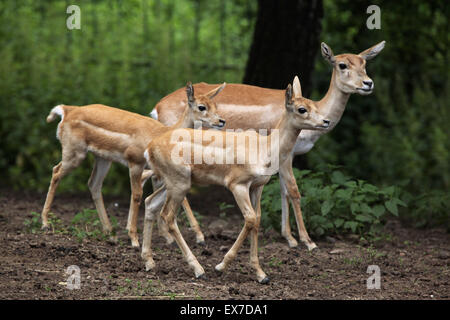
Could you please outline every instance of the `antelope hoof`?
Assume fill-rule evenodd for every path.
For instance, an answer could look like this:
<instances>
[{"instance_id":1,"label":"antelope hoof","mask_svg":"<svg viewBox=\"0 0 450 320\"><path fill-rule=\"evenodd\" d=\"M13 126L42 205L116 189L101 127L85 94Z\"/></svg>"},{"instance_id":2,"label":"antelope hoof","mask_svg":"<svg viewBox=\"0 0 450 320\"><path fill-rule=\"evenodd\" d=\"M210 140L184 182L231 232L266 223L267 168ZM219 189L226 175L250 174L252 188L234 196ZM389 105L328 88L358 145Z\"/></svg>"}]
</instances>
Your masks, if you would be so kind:
<instances>
[{"instance_id":1,"label":"antelope hoof","mask_svg":"<svg viewBox=\"0 0 450 320\"><path fill-rule=\"evenodd\" d=\"M316 244L312 242L308 243L306 243L306 245L308 249L308 251L312 251L317 248L318 248Z\"/></svg>"},{"instance_id":2,"label":"antelope hoof","mask_svg":"<svg viewBox=\"0 0 450 320\"><path fill-rule=\"evenodd\" d=\"M220 273L223 273L225 270L225 266L223 262L221 263L217 265L216 264L215 270Z\"/></svg>"},{"instance_id":3,"label":"antelope hoof","mask_svg":"<svg viewBox=\"0 0 450 320\"><path fill-rule=\"evenodd\" d=\"M116 236L111 236L109 237L107 242L111 244L117 244L118 242L118 237Z\"/></svg>"},{"instance_id":4,"label":"antelope hoof","mask_svg":"<svg viewBox=\"0 0 450 320\"><path fill-rule=\"evenodd\" d=\"M172 237L168 238L170 237L165 237L166 239L166 245L168 246L172 246L176 245L176 243Z\"/></svg>"},{"instance_id":5,"label":"antelope hoof","mask_svg":"<svg viewBox=\"0 0 450 320\"><path fill-rule=\"evenodd\" d=\"M206 243L203 239L202 241L197 242L197 244L204 247L205 245L206 247Z\"/></svg>"},{"instance_id":6,"label":"antelope hoof","mask_svg":"<svg viewBox=\"0 0 450 320\"><path fill-rule=\"evenodd\" d=\"M131 240L131 245L133 249L139 250L140 247L139 242L138 240Z\"/></svg>"},{"instance_id":7,"label":"antelope hoof","mask_svg":"<svg viewBox=\"0 0 450 320\"><path fill-rule=\"evenodd\" d=\"M48 224L44 224L41 226L41 230L44 231L50 231L51 229L49 225Z\"/></svg>"},{"instance_id":8,"label":"antelope hoof","mask_svg":"<svg viewBox=\"0 0 450 320\"><path fill-rule=\"evenodd\" d=\"M146 261L145 264L145 269L147 272L151 270L155 267L155 261L154 263L153 259L150 259Z\"/></svg>"},{"instance_id":9,"label":"antelope hoof","mask_svg":"<svg viewBox=\"0 0 450 320\"><path fill-rule=\"evenodd\" d=\"M207 280L207 277L205 273L203 273L195 277L198 279L205 280Z\"/></svg>"},{"instance_id":10,"label":"antelope hoof","mask_svg":"<svg viewBox=\"0 0 450 320\"><path fill-rule=\"evenodd\" d=\"M297 248L298 246L298 242L293 238L287 240L288 242L289 248L294 249L292 248Z\"/></svg>"},{"instance_id":11,"label":"antelope hoof","mask_svg":"<svg viewBox=\"0 0 450 320\"><path fill-rule=\"evenodd\" d=\"M267 276L263 278L264 279L257 281L261 284L268 284L270 280L271 279Z\"/></svg>"},{"instance_id":12,"label":"antelope hoof","mask_svg":"<svg viewBox=\"0 0 450 320\"><path fill-rule=\"evenodd\" d=\"M174 249L179 248L177 243L175 241L171 241L173 242L167 243L168 246Z\"/></svg>"}]
</instances>

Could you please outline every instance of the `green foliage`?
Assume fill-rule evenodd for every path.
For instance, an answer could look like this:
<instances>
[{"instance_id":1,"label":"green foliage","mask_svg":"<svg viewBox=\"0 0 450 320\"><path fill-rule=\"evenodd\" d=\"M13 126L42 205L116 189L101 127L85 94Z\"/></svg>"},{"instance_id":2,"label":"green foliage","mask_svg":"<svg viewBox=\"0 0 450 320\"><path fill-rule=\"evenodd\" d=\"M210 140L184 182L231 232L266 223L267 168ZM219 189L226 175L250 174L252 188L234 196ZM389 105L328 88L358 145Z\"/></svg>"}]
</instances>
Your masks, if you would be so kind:
<instances>
[{"instance_id":1,"label":"green foliage","mask_svg":"<svg viewBox=\"0 0 450 320\"><path fill-rule=\"evenodd\" d=\"M31 218L29 219L25 219L24 224L26 228L26 231L33 234L37 233L41 230L41 226L42 226L40 214L36 212L31 212Z\"/></svg>"},{"instance_id":2,"label":"green foliage","mask_svg":"<svg viewBox=\"0 0 450 320\"><path fill-rule=\"evenodd\" d=\"M369 30L364 26L369 15L365 13L368 4L362 1L340 0L324 0L324 13L322 40L331 46L335 54L347 52L358 53L382 40L386 40L386 48L375 58L367 62L367 73L375 82L375 92L369 96L351 95L344 116L332 132L320 138L313 150L305 156L310 167L329 163L342 164L351 176L358 177L377 185L394 185L399 186L414 195L408 210L403 212L403 218L411 219L421 225L435 225L449 220L449 201L438 202L434 194L450 194L450 131L448 127L450 116L448 105L450 84L449 80L448 20L445 14L449 4L442 0L426 2L414 0L408 2L380 0L373 3L381 8L381 30ZM313 98L320 99L326 92L330 79L330 66L319 56L316 62ZM435 207L427 209L421 202Z\"/></svg>"},{"instance_id":3,"label":"green foliage","mask_svg":"<svg viewBox=\"0 0 450 320\"><path fill-rule=\"evenodd\" d=\"M36 212L31 212L31 219L25 219L24 224L26 231L33 234L42 232L41 231L42 224L41 219L41 214ZM67 231L63 224L62 220L54 215L53 213L48 213L48 223L53 233L58 234L67 233Z\"/></svg>"},{"instance_id":4,"label":"green foliage","mask_svg":"<svg viewBox=\"0 0 450 320\"><path fill-rule=\"evenodd\" d=\"M90 238L100 240L108 240L108 236L103 233L102 226L96 210L88 209L84 209L75 215L71 222L71 225L68 230L73 236L77 237L80 241L85 238ZM110 215L110 220L113 227L113 236L117 227L117 219L113 216Z\"/></svg>"},{"instance_id":5,"label":"green foliage","mask_svg":"<svg viewBox=\"0 0 450 320\"><path fill-rule=\"evenodd\" d=\"M223 2L199 0L191 1L159 0L105 1L83 0L76 3L81 8L81 30L68 30L66 25L68 1L63 0L41 1L25 1L8 0L0 2L0 128L0 169L2 173L1 183L15 187L44 191L48 188L53 167L61 160L61 148L56 136L56 121L48 125L45 120L52 107L59 104L80 105L99 103L147 115L158 101L169 93L185 85L188 80L195 82L205 81L210 83L241 82L252 34L253 18L257 3L237 0ZM87 191L86 185L93 163L91 158L61 181L60 191ZM113 165L103 188L106 193L119 194L129 191L128 172L121 166Z\"/></svg>"},{"instance_id":6,"label":"green foliage","mask_svg":"<svg viewBox=\"0 0 450 320\"><path fill-rule=\"evenodd\" d=\"M65 226L60 218L58 218L52 213L49 214L49 224L53 233L58 234L66 234L74 236L80 241L86 238L101 240L108 240L108 236L103 233L101 223L96 210L88 209L84 209L75 215L71 221L70 226ZM24 221L26 231L30 233L40 233L42 224L40 214L32 211L31 218ZM113 216L109 215L110 220L113 228L113 236L118 225L117 219Z\"/></svg>"},{"instance_id":7,"label":"green foliage","mask_svg":"<svg viewBox=\"0 0 450 320\"><path fill-rule=\"evenodd\" d=\"M232 208L234 208L234 205L228 204L225 202L221 202L217 205L219 205L219 211L220 211L219 215L221 218L225 218L227 213L226 210Z\"/></svg>"},{"instance_id":8,"label":"green foliage","mask_svg":"<svg viewBox=\"0 0 450 320\"><path fill-rule=\"evenodd\" d=\"M416 227L431 227L439 225L442 225L446 227L448 232L450 232L450 221L449 217L450 199L450 194L440 191L430 191L432 192L425 193L415 198L410 194L408 194L408 199L411 203L412 210L410 214L402 216L406 219L412 220Z\"/></svg>"},{"instance_id":9,"label":"green foliage","mask_svg":"<svg viewBox=\"0 0 450 320\"><path fill-rule=\"evenodd\" d=\"M400 199L401 189L393 186L379 188L363 180L351 178L345 174L336 166L323 166L315 172L308 170L293 170L302 196L301 203L304 219L307 229L312 235L321 236L333 234L354 233L372 236L378 233L389 214L399 216L399 206L406 207L406 203ZM262 215L261 220L263 227L279 229L281 218L281 203L278 178L274 178L264 189L261 203L262 209ZM296 230L294 214L290 213L292 229Z\"/></svg>"}]
</instances>

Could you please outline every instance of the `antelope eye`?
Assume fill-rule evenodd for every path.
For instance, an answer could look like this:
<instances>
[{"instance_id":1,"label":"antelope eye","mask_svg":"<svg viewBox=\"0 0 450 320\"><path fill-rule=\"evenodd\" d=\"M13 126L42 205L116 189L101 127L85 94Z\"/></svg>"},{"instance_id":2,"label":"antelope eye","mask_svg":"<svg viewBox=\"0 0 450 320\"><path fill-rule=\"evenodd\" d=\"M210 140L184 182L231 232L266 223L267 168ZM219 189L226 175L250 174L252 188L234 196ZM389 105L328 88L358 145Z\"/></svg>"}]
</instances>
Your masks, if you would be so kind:
<instances>
[{"instance_id":1,"label":"antelope eye","mask_svg":"<svg viewBox=\"0 0 450 320\"><path fill-rule=\"evenodd\" d=\"M306 113L307 112L306 108L302 107L301 106L298 110L299 113L302 114Z\"/></svg>"},{"instance_id":2,"label":"antelope eye","mask_svg":"<svg viewBox=\"0 0 450 320\"><path fill-rule=\"evenodd\" d=\"M198 107L199 111L205 111L206 109L206 107L202 105L201 105L199 106Z\"/></svg>"},{"instance_id":3,"label":"antelope eye","mask_svg":"<svg viewBox=\"0 0 450 320\"><path fill-rule=\"evenodd\" d=\"M344 63L340 63L339 66L340 69L343 70L347 68L347 65Z\"/></svg>"}]
</instances>

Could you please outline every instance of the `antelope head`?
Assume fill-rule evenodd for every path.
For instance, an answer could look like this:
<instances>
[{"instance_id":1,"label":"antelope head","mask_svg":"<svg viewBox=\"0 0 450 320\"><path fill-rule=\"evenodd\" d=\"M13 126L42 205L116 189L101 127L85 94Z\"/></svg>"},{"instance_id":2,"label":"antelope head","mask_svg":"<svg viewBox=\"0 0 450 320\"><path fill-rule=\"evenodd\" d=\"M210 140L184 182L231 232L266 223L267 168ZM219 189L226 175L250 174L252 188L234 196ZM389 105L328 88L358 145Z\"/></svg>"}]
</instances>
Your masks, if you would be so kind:
<instances>
[{"instance_id":1,"label":"antelope head","mask_svg":"<svg viewBox=\"0 0 450 320\"><path fill-rule=\"evenodd\" d=\"M358 54L342 54L334 56L330 47L326 44L322 42L321 49L322 56L333 66L335 75L335 83L342 92L346 93L357 93L363 95L367 95L373 92L374 87L374 83L372 79L368 77L365 69L366 61L375 57L385 47L385 41L383 41Z\"/></svg>"},{"instance_id":2,"label":"antelope head","mask_svg":"<svg viewBox=\"0 0 450 320\"><path fill-rule=\"evenodd\" d=\"M225 120L221 119L217 112L217 108L216 104L212 99L223 90L227 83L224 83L220 86L203 95L195 96L193 87L191 82L188 82L186 86L186 90L188 101L188 105L191 112L195 121L200 121L204 127L218 129L222 129L225 125Z\"/></svg>"},{"instance_id":3,"label":"antelope head","mask_svg":"<svg viewBox=\"0 0 450 320\"><path fill-rule=\"evenodd\" d=\"M330 125L330 121L326 119L324 115L321 114L315 102L306 98L302 97L301 84L297 75L294 79L292 86L289 84L285 93L285 102L286 110L288 113L288 119L296 129L321 130L326 130Z\"/></svg>"}]
</instances>

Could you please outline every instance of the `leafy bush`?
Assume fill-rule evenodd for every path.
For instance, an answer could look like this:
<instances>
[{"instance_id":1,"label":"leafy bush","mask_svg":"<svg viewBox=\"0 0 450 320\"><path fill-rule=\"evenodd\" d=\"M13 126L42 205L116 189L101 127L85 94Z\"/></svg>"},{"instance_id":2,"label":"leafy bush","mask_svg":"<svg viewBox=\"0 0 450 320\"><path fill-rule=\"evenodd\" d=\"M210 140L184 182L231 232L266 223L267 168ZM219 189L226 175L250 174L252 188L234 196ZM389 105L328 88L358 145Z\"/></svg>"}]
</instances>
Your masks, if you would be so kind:
<instances>
[{"instance_id":1,"label":"leafy bush","mask_svg":"<svg viewBox=\"0 0 450 320\"><path fill-rule=\"evenodd\" d=\"M251 43L252 19L246 19L247 15L254 16L257 4L227 3L228 7L234 13L220 19L218 9L219 1L203 2L200 11L192 1L119 1L93 1L82 5L82 30L68 30L65 23L67 2L62 0L21 2L10 0L0 1L0 144L0 170L2 174L1 185L45 191L49 185L52 169L61 159L61 147L55 136L57 121L48 125L44 120L52 107L59 104L80 105L100 103L147 115L159 99L186 84L188 80L195 82L205 81L213 83L228 82L240 82L244 72L248 49ZM59 191L87 191L87 183L92 166L92 156L84 163L61 181ZM129 191L128 173L122 166L113 165L104 186L104 191L114 195ZM221 23L225 23L228 33L222 37L217 37L217 30Z\"/></svg>"},{"instance_id":2,"label":"leafy bush","mask_svg":"<svg viewBox=\"0 0 450 320\"><path fill-rule=\"evenodd\" d=\"M402 215L402 218L412 222L417 227L432 227L442 225L446 227L448 232L450 232L449 210L450 206L450 194L437 190L425 193L417 197L413 197L411 194L407 193L407 198L410 204L411 210L407 215Z\"/></svg>"},{"instance_id":3,"label":"leafy bush","mask_svg":"<svg viewBox=\"0 0 450 320\"><path fill-rule=\"evenodd\" d=\"M49 215L49 224L51 227L53 233L62 234L68 234L78 238L77 239L81 241L85 238L90 238L100 240L107 240L108 238L103 232L102 226L96 210L90 209L84 209L75 215L71 221L71 225L68 227L63 224L62 220L51 213ZM31 218L24 221L26 231L33 234L42 232L41 229L42 224L40 214L36 212L31 212ZM113 229L113 236L118 225L116 217L109 215Z\"/></svg>"},{"instance_id":4,"label":"leafy bush","mask_svg":"<svg viewBox=\"0 0 450 320\"><path fill-rule=\"evenodd\" d=\"M400 199L401 191L399 187L392 186L380 188L360 179L352 179L335 166L327 165L314 172L307 170L300 171L294 168L294 173L302 196L301 203L305 224L309 233L316 236L335 234L352 233L373 235L378 234L389 213L398 217L400 205L406 207L406 203ZM261 202L262 210L262 224L264 228L280 229L281 213L281 204L279 182L279 178L273 178L271 182L265 186ZM290 219L292 230L296 230L294 213L291 209Z\"/></svg>"}]
</instances>

